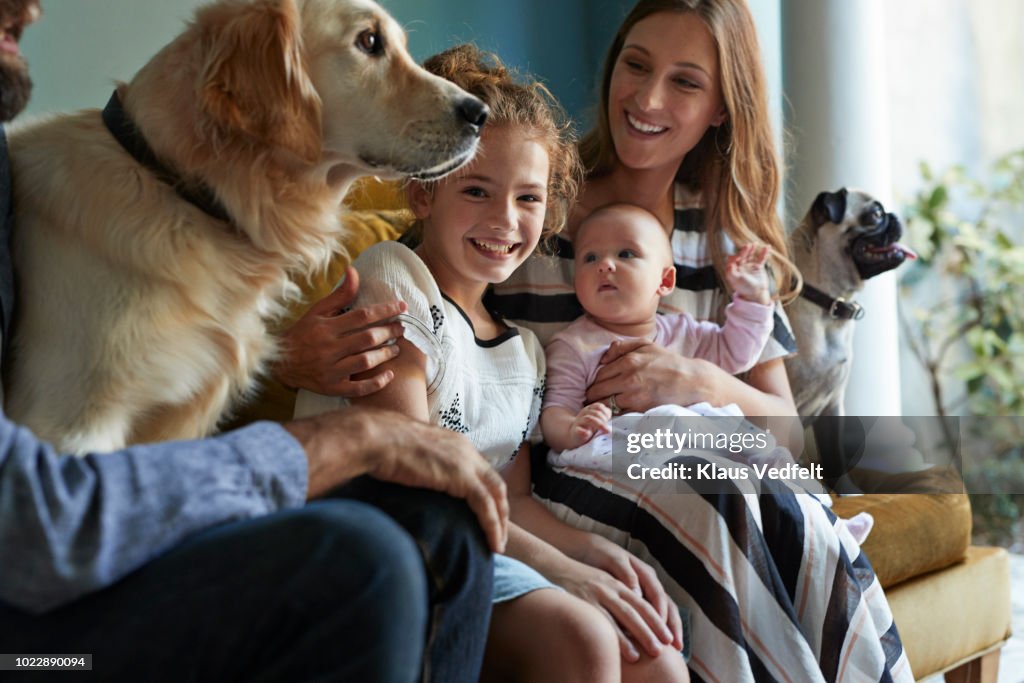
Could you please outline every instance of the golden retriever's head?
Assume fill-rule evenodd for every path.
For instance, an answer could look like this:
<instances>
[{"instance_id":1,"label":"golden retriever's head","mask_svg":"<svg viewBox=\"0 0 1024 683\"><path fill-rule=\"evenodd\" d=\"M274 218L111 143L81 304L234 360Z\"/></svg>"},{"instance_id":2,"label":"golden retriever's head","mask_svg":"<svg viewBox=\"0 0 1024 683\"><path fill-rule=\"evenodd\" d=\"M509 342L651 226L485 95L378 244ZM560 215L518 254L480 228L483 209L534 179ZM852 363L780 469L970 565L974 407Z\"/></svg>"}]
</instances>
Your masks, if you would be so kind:
<instances>
[{"instance_id":1,"label":"golden retriever's head","mask_svg":"<svg viewBox=\"0 0 1024 683\"><path fill-rule=\"evenodd\" d=\"M405 33L388 14L371 0L304 0L301 4L309 75L322 99L324 150L343 159L357 158L360 167L379 175L397 174L436 177L453 170L473 156L487 109L480 100L416 65L407 51Z\"/></svg>"},{"instance_id":2,"label":"golden retriever's head","mask_svg":"<svg viewBox=\"0 0 1024 683\"><path fill-rule=\"evenodd\" d=\"M306 163L348 168L339 175L352 176L368 173L384 176L412 175L430 179L454 170L473 156L488 109L481 101L417 66L407 52L404 32L388 14L370 0L221 0L198 11L194 26L203 63L196 75L199 113L223 140L240 134L256 145L287 150Z\"/></svg>"}]
</instances>

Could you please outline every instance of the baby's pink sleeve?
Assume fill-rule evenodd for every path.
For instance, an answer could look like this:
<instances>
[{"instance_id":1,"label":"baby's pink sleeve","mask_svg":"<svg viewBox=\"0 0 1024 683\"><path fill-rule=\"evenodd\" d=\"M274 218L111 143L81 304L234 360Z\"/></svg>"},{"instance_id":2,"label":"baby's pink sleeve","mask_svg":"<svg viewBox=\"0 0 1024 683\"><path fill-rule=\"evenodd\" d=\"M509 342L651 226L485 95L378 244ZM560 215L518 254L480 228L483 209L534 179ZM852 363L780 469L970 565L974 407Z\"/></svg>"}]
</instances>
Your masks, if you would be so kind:
<instances>
[{"instance_id":1,"label":"baby's pink sleeve","mask_svg":"<svg viewBox=\"0 0 1024 683\"><path fill-rule=\"evenodd\" d=\"M571 344L557 337L548 344L545 350L547 369L543 408L558 406L577 413L583 408L585 401L587 371L581 356Z\"/></svg>"},{"instance_id":2,"label":"baby's pink sleeve","mask_svg":"<svg viewBox=\"0 0 1024 683\"><path fill-rule=\"evenodd\" d=\"M730 374L737 374L748 370L756 363L769 339L773 326L773 306L761 304L735 297L725 310L726 323L721 326L711 322L695 322L690 318L691 327L686 334L688 340L684 345L690 356L714 363Z\"/></svg>"}]
</instances>

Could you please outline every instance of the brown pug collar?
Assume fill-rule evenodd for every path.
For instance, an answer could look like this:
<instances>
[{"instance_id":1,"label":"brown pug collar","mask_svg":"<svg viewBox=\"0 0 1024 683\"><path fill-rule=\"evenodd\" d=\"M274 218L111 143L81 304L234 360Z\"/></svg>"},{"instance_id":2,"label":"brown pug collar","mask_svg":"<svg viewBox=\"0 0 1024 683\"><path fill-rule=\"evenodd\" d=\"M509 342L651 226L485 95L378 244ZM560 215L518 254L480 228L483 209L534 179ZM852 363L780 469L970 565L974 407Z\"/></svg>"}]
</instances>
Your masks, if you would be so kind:
<instances>
[{"instance_id":1,"label":"brown pug collar","mask_svg":"<svg viewBox=\"0 0 1024 683\"><path fill-rule=\"evenodd\" d=\"M844 297L831 297L826 293L810 285L805 283L801 292L801 296L824 309L829 317L833 319L850 320L859 320L864 316L865 312L862 306L855 301L849 300Z\"/></svg>"}]
</instances>

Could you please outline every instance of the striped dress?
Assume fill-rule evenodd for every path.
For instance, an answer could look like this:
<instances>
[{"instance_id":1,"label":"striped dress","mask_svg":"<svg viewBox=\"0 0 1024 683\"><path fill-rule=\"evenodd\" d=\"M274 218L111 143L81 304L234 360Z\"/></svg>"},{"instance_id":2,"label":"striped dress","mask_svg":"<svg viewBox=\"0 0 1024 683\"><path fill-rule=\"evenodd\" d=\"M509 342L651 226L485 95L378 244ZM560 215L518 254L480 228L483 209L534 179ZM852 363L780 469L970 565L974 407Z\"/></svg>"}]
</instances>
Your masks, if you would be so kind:
<instances>
[{"instance_id":1,"label":"striped dress","mask_svg":"<svg viewBox=\"0 0 1024 683\"><path fill-rule=\"evenodd\" d=\"M765 681L914 681L885 597L867 558L832 514L813 497L766 485L771 494L689 492L685 482L632 481L606 472L548 466L544 457L533 458L534 493L561 521L609 538L653 566L673 599L691 612L693 646L690 664L692 680L722 683ZM511 278L490 293L488 305L508 319L533 329L543 343L583 312L572 291L572 244L559 238L556 257L533 255ZM720 320L726 299L712 265L698 199L677 187L675 223L671 241L677 273L676 290L663 300L662 312L686 311L698 319ZM787 356L797 350L782 308L777 309L772 337L761 361Z\"/></svg>"}]
</instances>

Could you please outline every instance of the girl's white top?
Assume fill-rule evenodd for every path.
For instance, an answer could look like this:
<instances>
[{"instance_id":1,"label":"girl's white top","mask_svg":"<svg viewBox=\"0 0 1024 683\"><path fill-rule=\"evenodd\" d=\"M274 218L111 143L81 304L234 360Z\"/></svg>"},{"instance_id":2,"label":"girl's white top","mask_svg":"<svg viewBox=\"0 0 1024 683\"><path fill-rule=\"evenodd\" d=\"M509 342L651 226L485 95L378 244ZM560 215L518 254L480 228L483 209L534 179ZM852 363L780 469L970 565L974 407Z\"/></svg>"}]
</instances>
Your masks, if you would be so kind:
<instances>
[{"instance_id":1,"label":"girl's white top","mask_svg":"<svg viewBox=\"0 0 1024 683\"><path fill-rule=\"evenodd\" d=\"M500 468L511 461L521 444L539 431L537 424L544 386L545 365L543 349L531 330L506 323L508 330L491 341L478 339L466 314L453 302L443 295L425 264L412 250L396 242L382 242L363 252L354 264L360 275L360 287L355 307L399 299L406 302L408 310L398 318L404 328L404 337L426 356L427 397L430 421L434 424L465 434L492 465ZM297 397L295 416L304 417L343 407L348 403L345 399L325 396L302 390Z\"/></svg>"}]
</instances>

